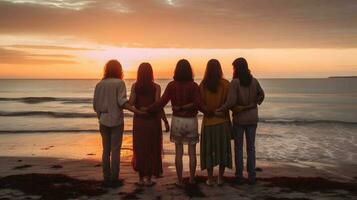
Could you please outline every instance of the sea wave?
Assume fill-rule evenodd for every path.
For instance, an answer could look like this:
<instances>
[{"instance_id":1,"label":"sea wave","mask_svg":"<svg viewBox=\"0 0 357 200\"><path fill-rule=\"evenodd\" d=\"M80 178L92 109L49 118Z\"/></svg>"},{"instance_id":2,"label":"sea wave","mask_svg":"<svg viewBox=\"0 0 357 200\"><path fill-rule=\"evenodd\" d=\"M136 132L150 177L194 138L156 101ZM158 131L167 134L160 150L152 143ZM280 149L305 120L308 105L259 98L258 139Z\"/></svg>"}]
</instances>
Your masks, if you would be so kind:
<instances>
[{"instance_id":1,"label":"sea wave","mask_svg":"<svg viewBox=\"0 0 357 200\"><path fill-rule=\"evenodd\" d=\"M336 120L315 119L286 119L278 118L274 119L270 118L262 118L258 121L262 123L281 124L321 124L338 124L353 125L357 125L357 122L346 121Z\"/></svg>"},{"instance_id":2,"label":"sea wave","mask_svg":"<svg viewBox=\"0 0 357 200\"><path fill-rule=\"evenodd\" d=\"M97 114L93 113L79 113L65 112L61 112L43 111L29 111L11 112L4 112L0 111L0 116L11 117L38 116L43 117L62 118L95 118ZM127 117L131 116L129 115L130 116L125 116Z\"/></svg>"},{"instance_id":3,"label":"sea wave","mask_svg":"<svg viewBox=\"0 0 357 200\"><path fill-rule=\"evenodd\" d=\"M22 97L20 98L0 98L0 101L9 101L20 102L30 104L36 104L50 102L59 102L67 104L88 104L92 102L92 98L65 98L47 97Z\"/></svg>"},{"instance_id":4,"label":"sea wave","mask_svg":"<svg viewBox=\"0 0 357 200\"><path fill-rule=\"evenodd\" d=\"M0 130L0 134L9 134L23 133L21 134L28 133L28 134L35 133L97 133L100 131L97 129L64 129L66 130L58 129L53 129L51 130ZM132 132L132 130L126 130L125 129L124 134L128 134Z\"/></svg>"},{"instance_id":5,"label":"sea wave","mask_svg":"<svg viewBox=\"0 0 357 200\"><path fill-rule=\"evenodd\" d=\"M75 98L59 97L61 98L55 97L30 97L10 98L6 98L0 97L0 102L19 102L29 104L38 104L43 103L56 102L64 104L92 104L93 100L93 98ZM170 105L165 106L170 109L171 105Z\"/></svg>"},{"instance_id":6,"label":"sea wave","mask_svg":"<svg viewBox=\"0 0 357 200\"><path fill-rule=\"evenodd\" d=\"M29 116L37 117L41 117L60 118L95 118L97 117L96 113L80 113L66 112L62 112L42 111L26 111L12 112L0 111L0 116L5 117L31 117ZM124 113L124 117L132 117L135 115L132 113ZM166 114L167 117L171 117L173 115L169 113ZM202 115L200 114L199 114L200 116Z\"/></svg>"},{"instance_id":7,"label":"sea wave","mask_svg":"<svg viewBox=\"0 0 357 200\"><path fill-rule=\"evenodd\" d=\"M97 118L96 114L91 112L87 113L69 112L63 112L41 111L26 111L12 112L0 111L0 116L3 117L38 117L61 118ZM279 124L295 124L299 125L310 124L336 124L353 125L357 125L357 122L337 120L315 119L301 119L279 118L264 118L264 117L259 120L260 123ZM126 112L124 115L125 118L133 117L133 113ZM168 118L172 118L172 113L165 113ZM202 115L200 112L198 117L202 119Z\"/></svg>"}]
</instances>

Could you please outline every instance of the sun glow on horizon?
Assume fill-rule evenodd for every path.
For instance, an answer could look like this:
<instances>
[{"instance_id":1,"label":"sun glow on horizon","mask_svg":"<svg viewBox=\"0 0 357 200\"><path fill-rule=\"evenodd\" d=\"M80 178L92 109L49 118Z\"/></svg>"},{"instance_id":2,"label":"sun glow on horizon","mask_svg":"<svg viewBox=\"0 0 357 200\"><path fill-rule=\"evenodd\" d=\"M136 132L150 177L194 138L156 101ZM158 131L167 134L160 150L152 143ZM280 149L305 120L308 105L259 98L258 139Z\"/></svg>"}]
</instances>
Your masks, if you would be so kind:
<instances>
[{"instance_id":1,"label":"sun glow on horizon","mask_svg":"<svg viewBox=\"0 0 357 200\"><path fill-rule=\"evenodd\" d=\"M346 49L336 48L332 49L320 48L267 48L245 49L216 49L194 48L137 48L121 46L104 45L76 38L56 38L16 36L7 36L5 37L0 37L1 46L0 47L0 69L0 78L48 78L52 79L63 78L78 79L97 78L101 77L104 64L111 59L116 59L120 61L125 71L125 78L135 78L137 68L141 62L148 62L152 64L156 78L171 78L177 61L183 58L188 59L192 65L196 77L199 78L203 76L206 64L208 60L213 58L218 59L221 63L224 73L227 78L231 77L232 71L232 61L238 57L245 57L248 61L253 74L260 78L299 77L325 77L337 75L353 75L357 74L357 57L352 55L357 55L357 48L350 48Z\"/></svg>"},{"instance_id":2,"label":"sun glow on horizon","mask_svg":"<svg viewBox=\"0 0 357 200\"><path fill-rule=\"evenodd\" d=\"M208 60L214 58L220 60L226 77L231 77L232 71L232 61L238 57L246 57L252 71L257 77L267 78L276 77L325 77L335 75L346 75L357 74L357 58L352 56L357 54L357 49L243 49L200 49L178 48L138 48L120 47L83 42L73 46L70 40L60 46L56 43L48 43L45 45L32 44L20 45L16 43L9 44L4 48L11 53L6 57L8 62L5 64L1 64L0 78L100 78L102 75L102 69L105 63L111 59L116 59L120 61L124 69L126 78L135 78L137 68L141 62L149 62L152 64L156 78L171 78L177 61L183 58L188 59L192 64L196 77L199 78L203 76L206 64Z\"/></svg>"},{"instance_id":3,"label":"sun glow on horizon","mask_svg":"<svg viewBox=\"0 0 357 200\"><path fill-rule=\"evenodd\" d=\"M188 59L192 64L196 77L202 77L208 60L214 58L220 60L226 77L230 77L232 73L232 61L238 57L245 57L254 75L266 78L277 77L323 77L339 75L357 75L357 29L355 25L357 20L357 2L332 0L326 3L322 0L318 0L314 3L303 3L299 0L279 0L274 4L264 0L253 1L239 0L182 1L178 0L150 0L144 1L110 0L0 0L0 78L53 79L67 78L72 79L101 78L103 65L110 59L117 59L123 64L126 78L135 78L137 68L141 62L150 62L153 66L156 78L171 78L177 61L183 58Z\"/></svg>"}]
</instances>

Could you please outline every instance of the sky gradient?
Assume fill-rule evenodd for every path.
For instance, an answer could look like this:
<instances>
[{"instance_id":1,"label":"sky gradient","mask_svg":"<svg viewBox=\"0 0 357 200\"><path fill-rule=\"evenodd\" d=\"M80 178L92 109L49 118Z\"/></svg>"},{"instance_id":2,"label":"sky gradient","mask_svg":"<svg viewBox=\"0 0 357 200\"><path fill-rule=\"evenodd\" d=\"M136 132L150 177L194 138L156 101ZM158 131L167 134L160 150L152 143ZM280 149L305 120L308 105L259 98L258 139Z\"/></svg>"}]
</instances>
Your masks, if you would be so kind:
<instances>
[{"instance_id":1,"label":"sky gradient","mask_svg":"<svg viewBox=\"0 0 357 200\"><path fill-rule=\"evenodd\" d=\"M81 0L0 0L0 78L100 78L104 63L109 59L118 59L124 66L127 78L134 78L136 69L141 62L152 62L156 78L170 78L176 62L181 58L187 58L192 64L197 77L202 77L207 59L216 58L221 61L226 77L230 77L232 72L231 64L234 59L241 56L246 57L254 74L258 77L323 77L335 75L357 75L357 1L352 0L240 0Z\"/></svg>"}]
</instances>

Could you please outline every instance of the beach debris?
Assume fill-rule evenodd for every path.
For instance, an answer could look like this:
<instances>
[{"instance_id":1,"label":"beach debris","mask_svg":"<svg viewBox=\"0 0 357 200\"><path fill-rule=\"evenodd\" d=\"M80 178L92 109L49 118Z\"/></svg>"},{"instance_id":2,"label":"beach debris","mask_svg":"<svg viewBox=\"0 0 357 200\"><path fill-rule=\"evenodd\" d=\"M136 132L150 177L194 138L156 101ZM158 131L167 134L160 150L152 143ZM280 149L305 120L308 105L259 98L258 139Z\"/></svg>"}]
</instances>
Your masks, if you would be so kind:
<instances>
[{"instance_id":1,"label":"beach debris","mask_svg":"<svg viewBox=\"0 0 357 200\"><path fill-rule=\"evenodd\" d=\"M61 165L53 165L52 164L51 169L60 169L64 167Z\"/></svg>"},{"instance_id":2,"label":"beach debris","mask_svg":"<svg viewBox=\"0 0 357 200\"><path fill-rule=\"evenodd\" d=\"M256 170L254 171L258 172L262 172L263 170L263 169L258 167L254 169Z\"/></svg>"},{"instance_id":3,"label":"beach debris","mask_svg":"<svg viewBox=\"0 0 357 200\"><path fill-rule=\"evenodd\" d=\"M55 146L47 146L49 147L41 148L41 150L48 150L54 147Z\"/></svg>"},{"instance_id":4,"label":"beach debris","mask_svg":"<svg viewBox=\"0 0 357 200\"><path fill-rule=\"evenodd\" d=\"M294 191L305 192L330 192L333 190L342 190L347 191L353 195L357 195L357 182L341 182L327 179L320 177L272 177L270 178L261 178L257 179L266 182L270 182L264 186L271 187L277 187L286 188Z\"/></svg>"},{"instance_id":5,"label":"beach debris","mask_svg":"<svg viewBox=\"0 0 357 200\"><path fill-rule=\"evenodd\" d=\"M120 192L117 194L121 196L121 199L125 200L140 199L137 195L142 194L143 194L144 190L142 187L137 187L131 192Z\"/></svg>"},{"instance_id":6,"label":"beach debris","mask_svg":"<svg viewBox=\"0 0 357 200\"><path fill-rule=\"evenodd\" d=\"M32 165L24 164L26 165L22 165L14 167L13 169L17 170L29 168L34 166Z\"/></svg>"},{"instance_id":7,"label":"beach debris","mask_svg":"<svg viewBox=\"0 0 357 200\"><path fill-rule=\"evenodd\" d=\"M38 174L34 173L32 174L12 175L4 177L0 179L0 188L3 188L19 190L25 194L32 195L41 196L41 199L50 199L54 200L71 199L76 199L81 196L97 196L107 193L101 186L102 181L88 180L82 180L73 178L66 175L58 174Z\"/></svg>"},{"instance_id":8,"label":"beach debris","mask_svg":"<svg viewBox=\"0 0 357 200\"><path fill-rule=\"evenodd\" d=\"M263 199L265 200L312 200L308 198L295 198L297 197L293 198L295 197L291 198L279 197L268 196Z\"/></svg>"},{"instance_id":9,"label":"beach debris","mask_svg":"<svg viewBox=\"0 0 357 200\"><path fill-rule=\"evenodd\" d=\"M195 179L196 183L191 184L190 182L189 184L189 178L183 178L183 185L182 189L183 189L185 194L191 198L196 197L206 197L206 196L202 191L199 185L198 184L199 182L203 182L203 184L206 180L206 178L200 176L196 176Z\"/></svg>"}]
</instances>

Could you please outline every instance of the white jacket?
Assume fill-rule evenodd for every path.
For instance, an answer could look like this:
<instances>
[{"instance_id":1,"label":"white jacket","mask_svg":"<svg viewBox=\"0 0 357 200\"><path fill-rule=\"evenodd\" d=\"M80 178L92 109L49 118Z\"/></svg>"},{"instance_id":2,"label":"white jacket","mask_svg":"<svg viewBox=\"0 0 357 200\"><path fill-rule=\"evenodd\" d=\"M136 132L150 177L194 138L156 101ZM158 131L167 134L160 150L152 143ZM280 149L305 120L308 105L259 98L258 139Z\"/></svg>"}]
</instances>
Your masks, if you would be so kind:
<instances>
[{"instance_id":1,"label":"white jacket","mask_svg":"<svg viewBox=\"0 0 357 200\"><path fill-rule=\"evenodd\" d=\"M127 99L125 82L123 80L114 78L109 78L102 80L96 85L94 94L93 103L93 107L98 117L100 125L101 124L109 127L113 127L121 125L124 123L124 115L122 107L128 100Z\"/></svg>"}]
</instances>

